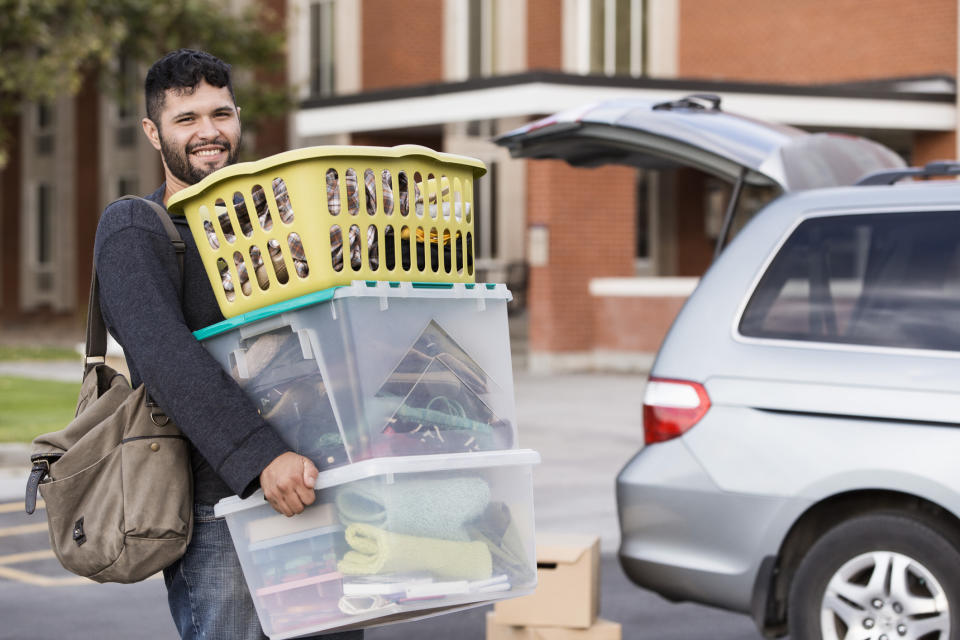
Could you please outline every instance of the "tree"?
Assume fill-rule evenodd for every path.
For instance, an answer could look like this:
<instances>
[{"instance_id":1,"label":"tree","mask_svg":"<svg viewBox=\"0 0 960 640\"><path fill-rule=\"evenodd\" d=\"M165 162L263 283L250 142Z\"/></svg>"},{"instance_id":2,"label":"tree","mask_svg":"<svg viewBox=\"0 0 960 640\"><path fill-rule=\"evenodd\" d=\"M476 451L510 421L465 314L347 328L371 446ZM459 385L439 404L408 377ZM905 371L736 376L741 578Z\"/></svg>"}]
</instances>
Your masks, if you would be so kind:
<instances>
[{"instance_id":1,"label":"tree","mask_svg":"<svg viewBox=\"0 0 960 640\"><path fill-rule=\"evenodd\" d=\"M202 48L229 62L234 68L234 82L238 103L243 105L244 127L255 130L258 122L285 113L293 103L285 86L262 84L254 86L256 77L278 68L283 59L285 29L280 17L256 0L250 0L246 9L231 12L218 0L13 0L0 0L0 169L5 165L10 133L5 126L27 101L45 102L64 94L75 94L85 81L99 81L104 90L119 92L120 80L111 73L116 60L123 58L149 63L164 53L182 47Z\"/></svg>"}]
</instances>

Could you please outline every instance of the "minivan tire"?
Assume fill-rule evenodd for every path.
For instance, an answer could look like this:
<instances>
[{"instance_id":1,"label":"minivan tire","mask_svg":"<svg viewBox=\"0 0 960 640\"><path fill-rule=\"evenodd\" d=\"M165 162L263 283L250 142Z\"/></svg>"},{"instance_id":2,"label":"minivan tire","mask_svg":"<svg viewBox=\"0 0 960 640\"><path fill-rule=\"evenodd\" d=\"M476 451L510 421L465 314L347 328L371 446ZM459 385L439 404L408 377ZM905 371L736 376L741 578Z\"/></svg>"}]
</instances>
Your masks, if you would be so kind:
<instances>
[{"instance_id":1,"label":"minivan tire","mask_svg":"<svg viewBox=\"0 0 960 640\"><path fill-rule=\"evenodd\" d=\"M863 632L855 636L878 639L885 635L890 640L927 637L931 630L949 625L949 637L941 631L936 640L960 640L960 551L937 529L904 513L884 512L854 517L830 529L810 549L801 562L791 583L788 599L788 625L790 640L832 640L843 637L842 617L823 613L828 584L843 588L846 601L833 597L829 609L842 611L849 624L858 624ZM925 604L940 615L915 616L910 614L910 607ZM895 586L901 577L915 600L903 599ZM946 600L938 603L933 599L941 594ZM877 572L878 567L887 567L886 571ZM878 578L872 585L868 580L872 577ZM918 628L928 629L918 635ZM905 557L915 564L904 563Z\"/></svg>"}]
</instances>

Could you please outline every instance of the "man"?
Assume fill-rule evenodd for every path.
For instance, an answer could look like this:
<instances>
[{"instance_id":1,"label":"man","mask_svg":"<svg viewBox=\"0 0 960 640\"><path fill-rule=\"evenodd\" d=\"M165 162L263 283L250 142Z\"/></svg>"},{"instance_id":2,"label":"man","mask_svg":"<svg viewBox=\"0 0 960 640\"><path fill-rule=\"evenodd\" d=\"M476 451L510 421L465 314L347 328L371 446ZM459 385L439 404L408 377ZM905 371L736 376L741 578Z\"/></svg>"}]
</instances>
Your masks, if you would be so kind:
<instances>
[{"instance_id":1,"label":"man","mask_svg":"<svg viewBox=\"0 0 960 640\"><path fill-rule=\"evenodd\" d=\"M100 285L102 312L109 331L124 348L133 386L144 383L153 399L174 420L192 444L195 507L193 536L185 556L164 571L170 609L181 637L232 640L264 638L225 522L213 516L213 505L222 498L236 493L244 498L261 486L270 505L288 517L300 512L315 499L313 488L318 471L310 460L291 451L234 382L192 335L193 331L223 320L192 236L183 218L172 218L186 245L182 282L174 250L157 217L144 202L129 200L112 204L103 212L96 235L95 258ZM181 49L160 59L150 68L145 81L147 116L142 122L144 133L161 155L166 182L147 198L164 205L170 196L237 159L241 137L241 125L231 83L229 65L205 52ZM345 639L362 638L362 631L324 636Z\"/></svg>"}]
</instances>

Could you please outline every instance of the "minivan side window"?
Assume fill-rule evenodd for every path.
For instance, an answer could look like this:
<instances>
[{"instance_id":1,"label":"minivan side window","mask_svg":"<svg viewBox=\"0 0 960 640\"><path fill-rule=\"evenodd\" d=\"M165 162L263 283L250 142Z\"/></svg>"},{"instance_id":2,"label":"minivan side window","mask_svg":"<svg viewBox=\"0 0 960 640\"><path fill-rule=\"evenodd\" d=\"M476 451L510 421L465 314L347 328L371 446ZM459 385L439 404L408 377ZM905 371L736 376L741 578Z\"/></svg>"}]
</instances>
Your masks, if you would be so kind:
<instances>
[{"instance_id":1,"label":"minivan side window","mask_svg":"<svg viewBox=\"0 0 960 640\"><path fill-rule=\"evenodd\" d=\"M960 212L901 212L817 217L805 220L795 229L767 268L745 309L739 324L740 335L752 337L920 349L960 350Z\"/></svg>"}]
</instances>

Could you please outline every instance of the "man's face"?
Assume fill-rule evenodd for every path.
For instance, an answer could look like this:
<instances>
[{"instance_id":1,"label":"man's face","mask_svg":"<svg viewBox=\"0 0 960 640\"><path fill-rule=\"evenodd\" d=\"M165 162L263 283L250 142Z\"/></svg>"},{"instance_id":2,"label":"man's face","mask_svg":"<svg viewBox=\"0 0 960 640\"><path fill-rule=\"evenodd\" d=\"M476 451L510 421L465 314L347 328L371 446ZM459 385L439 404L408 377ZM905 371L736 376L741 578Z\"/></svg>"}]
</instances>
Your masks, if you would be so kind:
<instances>
[{"instance_id":1,"label":"man's face","mask_svg":"<svg viewBox=\"0 0 960 640\"><path fill-rule=\"evenodd\" d=\"M174 192L199 181L214 171L237 161L241 136L241 128L237 109L227 87L217 88L202 80L192 92L167 91L159 124L145 118L143 126L154 147L161 151L169 192Z\"/></svg>"}]
</instances>

